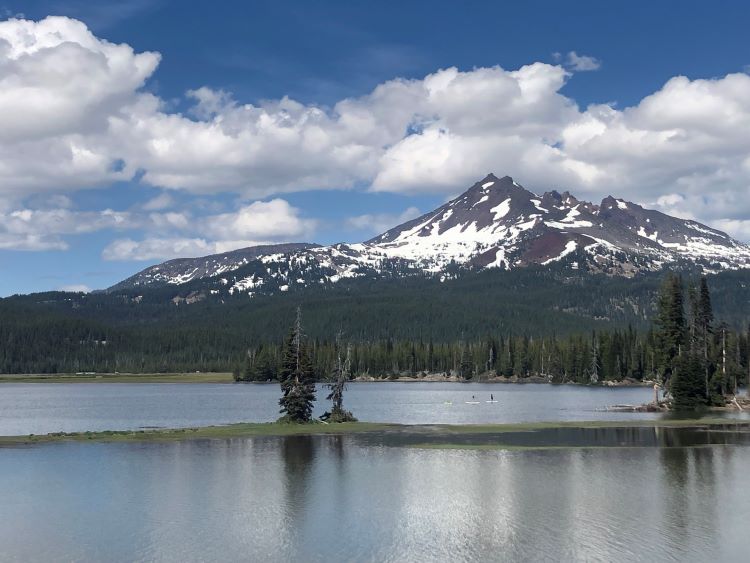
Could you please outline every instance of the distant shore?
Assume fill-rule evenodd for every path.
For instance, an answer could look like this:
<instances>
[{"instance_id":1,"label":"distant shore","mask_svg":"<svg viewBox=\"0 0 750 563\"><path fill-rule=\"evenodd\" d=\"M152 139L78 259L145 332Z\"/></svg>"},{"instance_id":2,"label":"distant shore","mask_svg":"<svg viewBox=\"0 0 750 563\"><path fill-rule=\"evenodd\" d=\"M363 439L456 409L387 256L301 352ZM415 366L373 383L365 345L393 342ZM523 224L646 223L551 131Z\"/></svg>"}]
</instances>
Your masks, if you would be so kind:
<instances>
[{"instance_id":1,"label":"distant shore","mask_svg":"<svg viewBox=\"0 0 750 563\"><path fill-rule=\"evenodd\" d=\"M181 373L146 373L142 374L126 373L101 373L79 374L0 374L0 384L5 383L235 383L233 376L230 372L185 372Z\"/></svg>"},{"instance_id":2,"label":"distant shore","mask_svg":"<svg viewBox=\"0 0 750 563\"><path fill-rule=\"evenodd\" d=\"M279 384L275 382L236 382L230 372L181 372L179 373L95 373L65 374L0 374L0 384L13 382L18 383L230 383ZM352 383L376 383L389 382L404 383L427 382L518 384L585 385L573 382L559 383L552 383L546 377L535 375L524 377L482 376L469 380L442 374L421 374L417 377L405 376L381 378L369 376L359 376L353 379ZM653 386L653 381L642 381L630 379L619 381L604 381L589 386L616 387L634 387Z\"/></svg>"},{"instance_id":3,"label":"distant shore","mask_svg":"<svg viewBox=\"0 0 750 563\"><path fill-rule=\"evenodd\" d=\"M614 387L649 387L654 385L654 381L644 380L637 380L629 378L617 381L612 380L589 384L573 382L558 383L550 381L546 376L532 375L526 377L512 376L508 377L502 376L490 376L482 375L468 380L455 376L449 376L439 373L434 374L421 374L417 376L403 376L383 378L379 378L368 376L358 376L353 379L354 382L400 382L404 383L423 382L481 383L504 384L535 384L566 385Z\"/></svg>"},{"instance_id":4,"label":"distant shore","mask_svg":"<svg viewBox=\"0 0 750 563\"><path fill-rule=\"evenodd\" d=\"M0 447L71 441L76 442L147 442L245 438L260 436L278 437L295 436L360 434L368 433L386 436L407 436L419 444L426 440L449 446L467 436L481 436L487 441L497 437L495 446L502 447L502 435L512 433L522 433L560 429L651 428L701 428L750 432L750 422L725 418L708 417L704 418L680 419L608 421L583 421L453 425L449 424L417 425L360 422L327 424L320 421L306 424L266 423L240 423L227 425L174 429L146 429L142 430L56 433L40 435L0 436ZM443 441L435 442L435 438Z\"/></svg>"}]
</instances>

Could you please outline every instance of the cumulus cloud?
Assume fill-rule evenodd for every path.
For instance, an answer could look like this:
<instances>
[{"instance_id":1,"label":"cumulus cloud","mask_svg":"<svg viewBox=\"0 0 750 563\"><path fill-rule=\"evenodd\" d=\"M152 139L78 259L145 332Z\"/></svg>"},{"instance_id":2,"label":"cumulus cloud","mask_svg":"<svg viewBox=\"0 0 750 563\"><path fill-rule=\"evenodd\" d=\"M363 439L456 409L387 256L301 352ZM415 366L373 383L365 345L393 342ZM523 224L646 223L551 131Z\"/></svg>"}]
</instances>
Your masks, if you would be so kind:
<instances>
[{"instance_id":1,"label":"cumulus cloud","mask_svg":"<svg viewBox=\"0 0 750 563\"><path fill-rule=\"evenodd\" d=\"M186 115L170 112L162 100L142 88L160 63L158 53L137 53L127 44L116 45L94 36L82 22L58 17L35 22L13 19L0 23L0 115L8 116L0 135L0 210L29 195L94 187L132 178L166 190L185 190L196 194L237 193L250 200L291 191L369 186L371 190L410 193L454 193L486 173L510 174L531 189L566 188L593 199L612 193L646 204L677 193L682 199L658 204L709 223L743 221L750 212L750 76L740 73L704 80L677 76L630 108L598 103L583 109L560 91L573 72L598 69L599 60L571 51L556 65L533 63L512 71L497 67L461 71L455 68L438 70L421 79L386 81L361 97L343 99L328 109L286 98L253 104L235 100L231 93L199 86L186 94L194 105ZM255 241L256 236L239 215L230 227L205 224L197 239L210 244L220 235ZM175 230L181 218L164 214L152 218ZM157 200L145 208L156 213L170 207ZM41 244L19 233L28 247Z\"/></svg>"},{"instance_id":2,"label":"cumulus cloud","mask_svg":"<svg viewBox=\"0 0 750 563\"><path fill-rule=\"evenodd\" d=\"M174 198L168 193L162 193L145 202L142 206L142 208L148 211L156 211L165 209L170 207L174 205Z\"/></svg>"},{"instance_id":3,"label":"cumulus cloud","mask_svg":"<svg viewBox=\"0 0 750 563\"><path fill-rule=\"evenodd\" d=\"M151 213L148 218L153 230L160 230L169 235L148 237L142 240L124 238L115 240L104 249L102 256L105 260L118 261L137 261L200 256L249 246L294 240L303 240L311 236L317 226L316 220L302 218L300 210L279 198L268 201L258 201L244 206L233 212L196 217L180 213Z\"/></svg>"},{"instance_id":4,"label":"cumulus cloud","mask_svg":"<svg viewBox=\"0 0 750 563\"><path fill-rule=\"evenodd\" d=\"M84 284L71 284L69 285L64 285L56 289L58 291L76 293L89 293L93 290L90 287Z\"/></svg>"},{"instance_id":5,"label":"cumulus cloud","mask_svg":"<svg viewBox=\"0 0 750 563\"><path fill-rule=\"evenodd\" d=\"M382 213L380 214L365 214L347 218L346 223L350 228L367 232L371 234L378 234L384 232L393 227L418 217L421 213L418 208L411 206L399 214Z\"/></svg>"},{"instance_id":6,"label":"cumulus cloud","mask_svg":"<svg viewBox=\"0 0 750 563\"><path fill-rule=\"evenodd\" d=\"M146 257L173 257L184 251L190 255L199 255L215 249L227 249L263 243L302 239L311 236L317 226L316 220L301 217L300 210L279 198L268 201L256 201L229 213L211 214L197 217L186 211L116 211L109 209L101 211L79 211L68 209L18 209L0 214L0 249L36 251L49 250L65 250L70 246L64 236L86 234L104 230L121 231L141 230L153 235L140 242L129 239L118 239L105 249L103 256L107 259L123 259L142 260ZM204 238L192 238L187 235L198 235Z\"/></svg>"},{"instance_id":7,"label":"cumulus cloud","mask_svg":"<svg viewBox=\"0 0 750 563\"><path fill-rule=\"evenodd\" d=\"M0 214L0 249L7 249L37 251L48 250L66 250L69 246L62 236L89 233L107 228L120 229L134 226L128 213L114 211L109 209L99 212L84 212L65 209L47 209L35 210L23 208Z\"/></svg>"},{"instance_id":8,"label":"cumulus cloud","mask_svg":"<svg viewBox=\"0 0 750 563\"><path fill-rule=\"evenodd\" d=\"M129 115L128 105L135 102L135 93L155 70L160 60L159 54L147 52L136 54L129 45L116 45L96 38L82 22L62 17L49 17L39 22L11 19L0 23L0 115L4 116L0 134L0 194L7 195L52 190L68 187L76 189L127 178L133 171L120 165L122 158L111 138L110 120L119 115Z\"/></svg>"},{"instance_id":9,"label":"cumulus cloud","mask_svg":"<svg viewBox=\"0 0 750 563\"><path fill-rule=\"evenodd\" d=\"M224 240L214 241L203 238L177 237L169 237L167 238L147 238L140 240L134 240L129 238L117 239L106 246L102 253L102 259L109 261L158 261L176 258L197 257L230 251L235 249L265 244L271 244L276 241L260 240Z\"/></svg>"},{"instance_id":10,"label":"cumulus cloud","mask_svg":"<svg viewBox=\"0 0 750 563\"><path fill-rule=\"evenodd\" d=\"M286 200L276 198L270 201L257 201L245 206L234 212L209 216L204 219L199 227L202 232L216 239L251 239L274 240L304 237L311 233L316 227L316 220L302 218L298 209L290 205Z\"/></svg>"},{"instance_id":11,"label":"cumulus cloud","mask_svg":"<svg viewBox=\"0 0 750 563\"><path fill-rule=\"evenodd\" d=\"M574 51L570 51L567 55L565 61L568 68L574 71L580 72L583 71L593 71L598 70L601 66L601 61L591 56L583 55L579 55Z\"/></svg>"},{"instance_id":12,"label":"cumulus cloud","mask_svg":"<svg viewBox=\"0 0 750 563\"><path fill-rule=\"evenodd\" d=\"M750 241L750 219L720 219L713 222L712 226L725 232L730 233L739 240Z\"/></svg>"},{"instance_id":13,"label":"cumulus cloud","mask_svg":"<svg viewBox=\"0 0 750 563\"><path fill-rule=\"evenodd\" d=\"M226 241L214 242L199 238L178 238L149 238L137 241L128 238L115 240L104 249L102 256L105 260L114 261L144 261L163 260L178 257L195 257L223 252L238 248L259 244L255 241Z\"/></svg>"}]
</instances>

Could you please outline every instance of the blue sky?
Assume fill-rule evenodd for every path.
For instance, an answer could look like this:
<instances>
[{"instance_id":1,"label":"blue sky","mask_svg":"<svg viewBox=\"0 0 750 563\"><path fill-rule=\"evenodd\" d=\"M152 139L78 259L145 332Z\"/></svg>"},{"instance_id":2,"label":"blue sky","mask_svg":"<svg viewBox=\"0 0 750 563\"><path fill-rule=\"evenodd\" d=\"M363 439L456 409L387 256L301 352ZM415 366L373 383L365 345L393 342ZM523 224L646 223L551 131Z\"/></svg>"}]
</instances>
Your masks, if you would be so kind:
<instances>
[{"instance_id":1,"label":"blue sky","mask_svg":"<svg viewBox=\"0 0 750 563\"><path fill-rule=\"evenodd\" d=\"M29 0L0 4L0 73L0 112L6 124L0 145L0 295L81 286L100 289L167 257L205 254L243 244L296 240L327 242L365 240L391 224L432 209L489 172L509 174L534 191L565 188L595 201L611 193L671 213L700 220L750 240L750 144L744 131L750 123L750 49L745 32L750 8L743 2L724 2L720 9L705 2L379 2L249 2Z\"/></svg>"}]
</instances>

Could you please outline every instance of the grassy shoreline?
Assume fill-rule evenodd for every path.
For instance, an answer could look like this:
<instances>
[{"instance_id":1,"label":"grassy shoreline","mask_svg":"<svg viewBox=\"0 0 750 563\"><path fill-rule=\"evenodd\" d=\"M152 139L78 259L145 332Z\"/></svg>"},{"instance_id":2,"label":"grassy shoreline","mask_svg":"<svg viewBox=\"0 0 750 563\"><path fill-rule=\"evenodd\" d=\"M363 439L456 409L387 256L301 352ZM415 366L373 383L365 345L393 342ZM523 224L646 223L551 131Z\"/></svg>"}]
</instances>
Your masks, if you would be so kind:
<instances>
[{"instance_id":1,"label":"grassy shoreline","mask_svg":"<svg viewBox=\"0 0 750 563\"><path fill-rule=\"evenodd\" d=\"M716 417L712 418L617 421L538 422L528 423L449 425L445 424L425 425L410 425L387 423L369 423L365 422L324 424L320 423L301 424L271 423L242 423L226 425L177 429L150 429L130 431L106 431L96 432L54 433L42 435L0 436L0 446L25 445L66 441L109 442L177 441L203 439L226 439L262 436L279 437L299 435L318 435L372 433L395 433L414 436L446 437L468 435L489 435L566 428L690 428L730 426L737 430L750 431L750 422Z\"/></svg>"}]
</instances>

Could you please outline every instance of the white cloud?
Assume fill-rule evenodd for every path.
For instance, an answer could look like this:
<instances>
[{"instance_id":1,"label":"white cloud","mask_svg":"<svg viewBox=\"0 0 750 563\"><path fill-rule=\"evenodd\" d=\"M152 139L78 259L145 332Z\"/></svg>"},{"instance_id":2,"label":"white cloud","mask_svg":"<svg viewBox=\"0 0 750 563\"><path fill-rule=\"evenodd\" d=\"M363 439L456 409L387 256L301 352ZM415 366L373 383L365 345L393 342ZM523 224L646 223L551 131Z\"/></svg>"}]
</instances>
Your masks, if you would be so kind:
<instances>
[{"instance_id":1,"label":"white cloud","mask_svg":"<svg viewBox=\"0 0 750 563\"><path fill-rule=\"evenodd\" d=\"M142 209L149 211L156 211L165 209L174 206L174 198L170 194L165 192L158 195L149 200L142 205Z\"/></svg>"},{"instance_id":2,"label":"white cloud","mask_svg":"<svg viewBox=\"0 0 750 563\"><path fill-rule=\"evenodd\" d=\"M713 222L712 226L725 232L738 239L739 240L750 241L750 219L720 219Z\"/></svg>"},{"instance_id":3,"label":"white cloud","mask_svg":"<svg viewBox=\"0 0 750 563\"><path fill-rule=\"evenodd\" d=\"M102 256L105 260L137 261L200 256L261 244L269 244L294 240L305 240L312 235L317 225L316 221L302 218L298 209L281 199L274 199L270 201L258 201L242 207L235 212L218 214L195 218L181 213L151 213L148 217L152 230L161 230L169 235L157 237L149 237L139 241L128 238L118 239L109 244L103 251ZM184 236L189 233L200 237ZM183 233L177 237L173 233Z\"/></svg>"},{"instance_id":4,"label":"white cloud","mask_svg":"<svg viewBox=\"0 0 750 563\"><path fill-rule=\"evenodd\" d=\"M659 197L655 203L655 205L662 208L673 207L679 205L685 201L685 197L680 194L673 193L671 194L666 194Z\"/></svg>"},{"instance_id":5,"label":"white cloud","mask_svg":"<svg viewBox=\"0 0 750 563\"><path fill-rule=\"evenodd\" d=\"M69 285L60 286L57 290L59 291L77 293L89 293L93 290L90 287L84 284L73 284Z\"/></svg>"},{"instance_id":6,"label":"white cloud","mask_svg":"<svg viewBox=\"0 0 750 563\"><path fill-rule=\"evenodd\" d=\"M233 212L207 215L196 217L187 212L169 211L116 211L109 209L101 211L79 211L68 209L33 209L22 208L0 213L0 249L35 251L50 250L65 250L69 247L63 236L85 234L105 230L120 231L141 230L152 234L145 241L136 243L130 239L118 239L103 254L108 260L130 255L135 259L147 259L139 256L165 255L171 257L184 250L192 255L216 248L228 249L262 243L306 239L312 236L317 226L316 220L301 217L300 210L279 198L268 201L258 201L243 206ZM185 235L200 235L200 238L191 238ZM161 244L161 250L155 249Z\"/></svg>"},{"instance_id":7,"label":"white cloud","mask_svg":"<svg viewBox=\"0 0 750 563\"><path fill-rule=\"evenodd\" d=\"M95 38L82 22L62 17L49 17L39 22L11 19L0 23L0 114L3 118L0 134L0 194L8 196L32 192L96 186L102 183L127 178L133 171L121 168L121 156L111 138L110 119L129 113L127 105L134 102L134 93L155 70L161 57L155 53L134 53L130 46L114 44Z\"/></svg>"},{"instance_id":8,"label":"white cloud","mask_svg":"<svg viewBox=\"0 0 750 563\"><path fill-rule=\"evenodd\" d=\"M420 211L415 207L410 207L399 214L382 213L380 214L365 214L347 218L346 224L351 228L367 232L371 234L379 234L387 230L417 217L420 215Z\"/></svg>"},{"instance_id":9,"label":"white cloud","mask_svg":"<svg viewBox=\"0 0 750 563\"><path fill-rule=\"evenodd\" d=\"M170 113L162 100L141 88L155 71L161 57L155 53L135 53L129 45L115 45L94 36L82 23L66 18L48 18L39 22L12 20L0 23L0 115L5 116L0 136L0 191L2 210L19 208L27 196L100 186L139 175L140 181L160 188L206 194L230 191L251 199L306 189L370 186L372 190L411 193L453 193L490 171L511 175L534 190L563 187L593 199L612 193L644 203L677 193L685 199L669 206L706 222L745 220L750 211L750 75L739 73L704 81L677 76L634 106L621 109L604 103L583 109L560 91L571 71L594 70L600 63L595 58L570 52L556 65L536 63L511 71L496 67L463 71L453 68L439 70L419 80L394 79L383 83L363 97L343 99L327 109L285 98L254 104L238 102L227 92L198 87L187 94L195 103L188 115ZM190 240L255 240L254 221L237 216L221 224L203 223ZM188 229L196 219L185 214L129 218L132 222L171 232ZM66 244L53 236L6 231L4 245L13 236L27 247ZM147 211L163 211L170 207L162 201L145 203Z\"/></svg>"},{"instance_id":10,"label":"white cloud","mask_svg":"<svg viewBox=\"0 0 750 563\"><path fill-rule=\"evenodd\" d=\"M579 55L574 51L570 51L566 57L566 66L570 69L577 72L586 71L593 71L598 70L601 66L601 61L591 56L583 55Z\"/></svg>"},{"instance_id":11,"label":"white cloud","mask_svg":"<svg viewBox=\"0 0 750 563\"><path fill-rule=\"evenodd\" d=\"M114 211L109 209L99 212L84 212L65 209L48 209L34 210L22 208L0 214L0 249L39 251L46 250L67 250L68 244L61 236L90 233L108 228L121 229L134 225L128 213Z\"/></svg>"},{"instance_id":12,"label":"white cloud","mask_svg":"<svg viewBox=\"0 0 750 563\"><path fill-rule=\"evenodd\" d=\"M274 199L270 201L260 201L249 204L232 213L225 213L206 217L199 226L200 230L207 235L217 239L254 239L271 240L303 238L310 234L315 228L317 223L313 220L300 218L299 209L292 206L286 201L282 199Z\"/></svg>"},{"instance_id":13,"label":"white cloud","mask_svg":"<svg viewBox=\"0 0 750 563\"><path fill-rule=\"evenodd\" d=\"M141 220L144 225L150 230L159 231L180 230L184 230L192 228L194 224L194 220L191 215L185 212L152 212L147 215L147 218Z\"/></svg>"},{"instance_id":14,"label":"white cloud","mask_svg":"<svg viewBox=\"0 0 750 563\"><path fill-rule=\"evenodd\" d=\"M221 241L212 241L201 238L149 238L137 241L128 238L115 240L106 247L102 254L102 258L109 261L150 261L163 260L180 257L196 257L225 252L236 249L268 243L265 241L239 240Z\"/></svg>"},{"instance_id":15,"label":"white cloud","mask_svg":"<svg viewBox=\"0 0 750 563\"><path fill-rule=\"evenodd\" d=\"M22 234L6 233L0 232L0 249L5 250L37 251L52 250L67 250L70 246L58 236L47 236L31 234Z\"/></svg>"}]
</instances>

